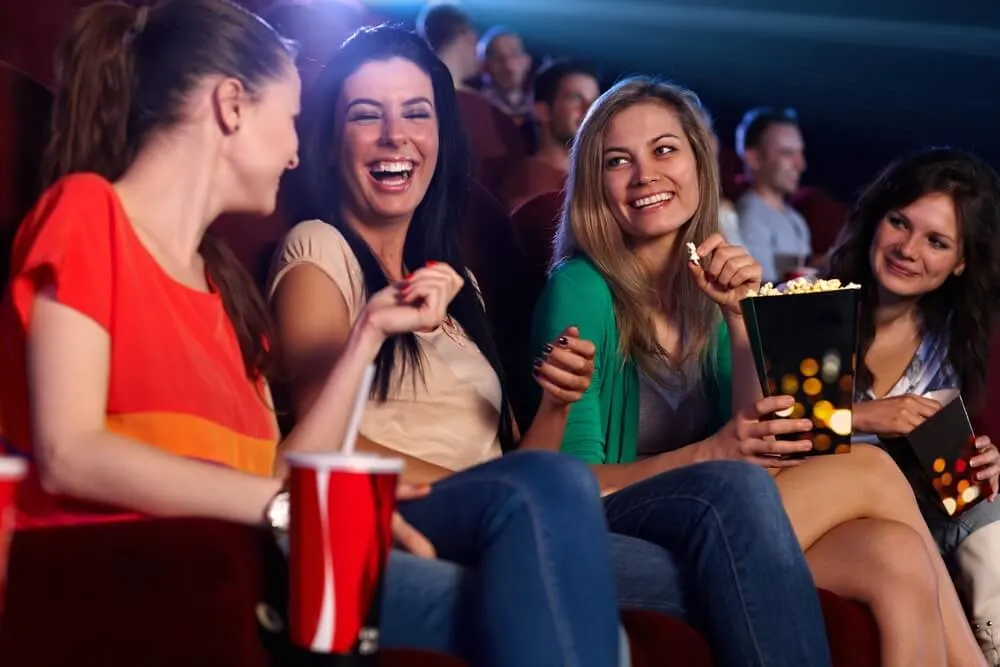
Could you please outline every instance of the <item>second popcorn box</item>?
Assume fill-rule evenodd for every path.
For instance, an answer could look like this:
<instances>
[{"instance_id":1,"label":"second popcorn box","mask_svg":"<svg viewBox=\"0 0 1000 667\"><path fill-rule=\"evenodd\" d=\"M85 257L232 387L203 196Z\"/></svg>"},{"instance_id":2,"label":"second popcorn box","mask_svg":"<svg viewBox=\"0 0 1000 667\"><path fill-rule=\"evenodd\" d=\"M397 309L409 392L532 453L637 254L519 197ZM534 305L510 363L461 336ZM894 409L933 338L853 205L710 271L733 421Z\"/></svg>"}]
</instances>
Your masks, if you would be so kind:
<instances>
[{"instance_id":1,"label":"second popcorn box","mask_svg":"<svg viewBox=\"0 0 1000 667\"><path fill-rule=\"evenodd\" d=\"M779 289L766 285L756 292L751 292L740 303L748 333L758 376L764 396L791 395L796 401L792 408L776 416L811 419L815 428L805 436L813 442L813 449L795 457L849 452L852 433L852 411L858 340L858 310L860 290L857 285L841 286L839 281L798 279ZM790 434L779 438L791 440L803 439L803 434Z\"/></svg>"}]
</instances>

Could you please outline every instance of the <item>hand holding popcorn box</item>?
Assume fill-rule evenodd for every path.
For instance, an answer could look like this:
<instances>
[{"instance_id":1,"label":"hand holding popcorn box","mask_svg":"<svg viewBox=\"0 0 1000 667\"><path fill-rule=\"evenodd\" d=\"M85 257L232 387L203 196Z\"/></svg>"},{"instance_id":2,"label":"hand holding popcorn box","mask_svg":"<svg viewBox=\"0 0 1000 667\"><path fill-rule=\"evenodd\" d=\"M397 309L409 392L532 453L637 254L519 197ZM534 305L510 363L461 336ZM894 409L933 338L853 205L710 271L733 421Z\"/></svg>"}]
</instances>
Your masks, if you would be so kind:
<instances>
[{"instance_id":1,"label":"hand holding popcorn box","mask_svg":"<svg viewBox=\"0 0 1000 667\"><path fill-rule=\"evenodd\" d=\"M757 372L764 396L791 395L796 401L791 409L776 416L812 419L814 426L811 435L814 449L799 456L849 452L852 432L852 409L858 338L857 327L859 286L854 284L843 285L837 280L812 280L801 277L777 289L769 283L749 293L740 303L749 336ZM801 433L777 437L792 440L802 439Z\"/></svg>"},{"instance_id":2,"label":"hand holding popcorn box","mask_svg":"<svg viewBox=\"0 0 1000 667\"><path fill-rule=\"evenodd\" d=\"M977 469L972 467L971 459L981 452L976 447L976 438L963 397L957 389L942 389L924 395L942 404L941 409L902 438L910 447L928 484L933 488L945 512L950 516L956 516L990 496L991 490L989 480L976 480Z\"/></svg>"}]
</instances>

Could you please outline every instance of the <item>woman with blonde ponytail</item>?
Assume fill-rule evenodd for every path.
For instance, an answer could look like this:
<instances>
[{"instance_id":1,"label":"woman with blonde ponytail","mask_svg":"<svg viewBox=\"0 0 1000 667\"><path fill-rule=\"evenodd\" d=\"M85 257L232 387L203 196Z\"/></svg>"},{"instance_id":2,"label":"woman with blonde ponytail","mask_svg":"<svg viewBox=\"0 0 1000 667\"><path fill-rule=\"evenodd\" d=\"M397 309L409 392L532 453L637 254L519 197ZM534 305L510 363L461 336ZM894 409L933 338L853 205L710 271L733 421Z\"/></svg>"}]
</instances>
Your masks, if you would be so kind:
<instances>
[{"instance_id":1,"label":"woman with blonde ponytail","mask_svg":"<svg viewBox=\"0 0 1000 667\"><path fill-rule=\"evenodd\" d=\"M103 1L83 9L60 55L52 140L45 162L50 186L22 224L14 245L10 287L0 307L0 446L31 461L33 469L17 500L21 526L101 520L133 514L206 517L283 530L288 526L281 452L330 449L342 442L361 379L385 342L403 333L439 328L464 281L446 263L425 267L371 295L318 390L314 407L280 443L267 383L272 353L267 310L246 273L208 228L225 211L267 215L274 209L281 176L299 163L295 120L300 108L300 83L290 46L259 18L227 0L167 0L147 9ZM608 541L592 476L583 465L567 468L557 455L538 451L479 466L429 489L401 488L400 515L392 523L397 541L413 554L393 549L385 585L381 644L413 646L460 654L476 665L560 664L599 667L617 664L619 637Z\"/></svg>"}]
</instances>

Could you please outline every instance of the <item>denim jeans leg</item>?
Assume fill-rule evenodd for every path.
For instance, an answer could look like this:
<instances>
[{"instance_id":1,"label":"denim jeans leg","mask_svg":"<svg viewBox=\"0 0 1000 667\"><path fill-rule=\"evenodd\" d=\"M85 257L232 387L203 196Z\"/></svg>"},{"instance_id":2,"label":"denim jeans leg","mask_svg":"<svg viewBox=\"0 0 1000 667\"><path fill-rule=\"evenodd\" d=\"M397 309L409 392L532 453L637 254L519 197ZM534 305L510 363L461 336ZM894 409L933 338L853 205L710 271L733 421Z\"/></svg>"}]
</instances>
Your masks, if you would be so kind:
<instances>
[{"instance_id":1,"label":"denim jeans leg","mask_svg":"<svg viewBox=\"0 0 1000 667\"><path fill-rule=\"evenodd\" d=\"M388 648L415 648L463 657L468 654L468 647L463 645L463 639L468 637L467 615L462 612L469 607L468 596L472 573L459 565L439 559L425 559L394 549L390 555L385 578L380 623L380 644Z\"/></svg>"},{"instance_id":2,"label":"denim jeans leg","mask_svg":"<svg viewBox=\"0 0 1000 667\"><path fill-rule=\"evenodd\" d=\"M954 554L963 541L977 530L1000 520L1000 498L991 503L987 500L983 500L956 516L949 516L935 499L927 498L920 501L920 509L943 558L954 575Z\"/></svg>"},{"instance_id":3,"label":"denim jeans leg","mask_svg":"<svg viewBox=\"0 0 1000 667\"><path fill-rule=\"evenodd\" d=\"M624 535L611 534L612 560L618 594L619 606L624 609L638 609L662 613L686 622L691 620L687 606L682 567L675 554L652 542Z\"/></svg>"},{"instance_id":4,"label":"denim jeans leg","mask_svg":"<svg viewBox=\"0 0 1000 667\"><path fill-rule=\"evenodd\" d=\"M604 499L611 531L651 541L673 553L682 563L691 610L696 626L706 634L718 664L733 667L828 666L830 659L823 617L812 577L771 477L761 468L739 461L701 463L671 471L630 486Z\"/></svg>"},{"instance_id":5,"label":"denim jeans leg","mask_svg":"<svg viewBox=\"0 0 1000 667\"><path fill-rule=\"evenodd\" d=\"M475 599L472 616L475 664L480 665L547 665L571 667L603 667L619 663L619 625L610 557L610 543L596 483L588 467L566 456L544 452L515 453L448 477L436 485L428 498L401 504L400 513L435 545L441 557L473 570Z\"/></svg>"}]
</instances>

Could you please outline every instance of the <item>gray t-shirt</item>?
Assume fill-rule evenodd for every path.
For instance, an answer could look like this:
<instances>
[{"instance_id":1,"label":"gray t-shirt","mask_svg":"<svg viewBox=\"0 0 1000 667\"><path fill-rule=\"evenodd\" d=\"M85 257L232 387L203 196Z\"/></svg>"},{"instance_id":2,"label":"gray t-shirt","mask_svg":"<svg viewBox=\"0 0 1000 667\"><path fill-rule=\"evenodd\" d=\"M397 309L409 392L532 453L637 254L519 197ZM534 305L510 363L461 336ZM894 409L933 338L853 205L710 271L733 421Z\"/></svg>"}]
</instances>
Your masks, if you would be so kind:
<instances>
[{"instance_id":1,"label":"gray t-shirt","mask_svg":"<svg viewBox=\"0 0 1000 667\"><path fill-rule=\"evenodd\" d=\"M668 451L672 451L697 441L704 433L711 418L711 407L699 374L699 365L696 361L687 365L684 371L684 378L675 378L676 385L664 386L639 370L640 384L639 419L637 437L637 458L642 459Z\"/></svg>"},{"instance_id":2,"label":"gray t-shirt","mask_svg":"<svg viewBox=\"0 0 1000 667\"><path fill-rule=\"evenodd\" d=\"M777 283L783 279L783 272L808 259L812 253L811 236L806 220L790 206L785 205L784 210L778 210L766 202L752 190L748 190L737 202L740 235L747 250L763 267L763 281Z\"/></svg>"}]
</instances>

